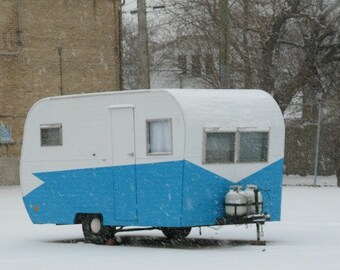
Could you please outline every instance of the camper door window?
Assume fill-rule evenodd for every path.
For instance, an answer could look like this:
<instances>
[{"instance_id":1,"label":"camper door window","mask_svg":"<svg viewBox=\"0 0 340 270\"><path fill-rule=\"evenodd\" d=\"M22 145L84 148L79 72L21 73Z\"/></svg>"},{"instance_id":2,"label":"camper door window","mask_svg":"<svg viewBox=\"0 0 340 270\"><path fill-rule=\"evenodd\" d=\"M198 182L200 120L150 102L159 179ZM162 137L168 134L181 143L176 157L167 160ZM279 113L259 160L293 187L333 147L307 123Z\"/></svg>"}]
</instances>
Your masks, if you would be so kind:
<instances>
[{"instance_id":1,"label":"camper door window","mask_svg":"<svg viewBox=\"0 0 340 270\"><path fill-rule=\"evenodd\" d=\"M159 120L149 120L146 122L147 130L147 153L152 155L153 154L172 154L172 124L171 119L163 119Z\"/></svg>"},{"instance_id":2,"label":"camper door window","mask_svg":"<svg viewBox=\"0 0 340 270\"><path fill-rule=\"evenodd\" d=\"M49 124L45 125L45 124L40 126L40 130L41 146L62 146L62 125L60 124Z\"/></svg>"}]
</instances>

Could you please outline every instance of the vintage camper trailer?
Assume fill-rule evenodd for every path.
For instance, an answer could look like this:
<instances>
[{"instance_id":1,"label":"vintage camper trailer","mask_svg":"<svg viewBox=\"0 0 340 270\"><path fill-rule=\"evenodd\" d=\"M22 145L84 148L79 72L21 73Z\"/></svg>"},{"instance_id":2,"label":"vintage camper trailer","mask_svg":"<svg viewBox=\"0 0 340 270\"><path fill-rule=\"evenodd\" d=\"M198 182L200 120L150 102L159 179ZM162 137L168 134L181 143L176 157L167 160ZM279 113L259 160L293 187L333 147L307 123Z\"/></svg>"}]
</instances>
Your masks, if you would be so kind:
<instances>
[{"instance_id":1,"label":"vintage camper trailer","mask_svg":"<svg viewBox=\"0 0 340 270\"><path fill-rule=\"evenodd\" d=\"M24 203L32 222L36 224L82 224L85 237L95 243L103 243L117 232L133 227L161 229L168 238L188 236L192 227L242 223L260 223L266 220L280 221L281 189L283 169L284 137L284 121L279 107L270 95L260 90L215 90L163 89L99 93L45 98L36 103L29 112L25 123L21 163L21 183Z\"/></svg>"}]
</instances>

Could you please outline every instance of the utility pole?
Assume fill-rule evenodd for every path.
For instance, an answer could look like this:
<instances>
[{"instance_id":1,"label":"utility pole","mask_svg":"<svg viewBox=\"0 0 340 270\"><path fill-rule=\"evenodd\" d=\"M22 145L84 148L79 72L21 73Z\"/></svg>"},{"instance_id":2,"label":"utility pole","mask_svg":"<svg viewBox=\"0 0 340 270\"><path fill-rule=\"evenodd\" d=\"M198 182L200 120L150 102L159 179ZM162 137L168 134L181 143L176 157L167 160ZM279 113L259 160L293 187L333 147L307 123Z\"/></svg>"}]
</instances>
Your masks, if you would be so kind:
<instances>
[{"instance_id":1,"label":"utility pole","mask_svg":"<svg viewBox=\"0 0 340 270\"><path fill-rule=\"evenodd\" d=\"M139 62L138 60L139 70L138 79L139 85L139 89L150 89L150 77L149 62L148 39L147 27L146 10L146 5L145 0L137 0L138 22L138 31L139 45L138 50Z\"/></svg>"},{"instance_id":2,"label":"utility pole","mask_svg":"<svg viewBox=\"0 0 340 270\"><path fill-rule=\"evenodd\" d=\"M119 85L117 90L121 92L124 88L124 84L123 59L122 32L122 8L125 4L125 0L120 0L122 1L117 1L113 2L115 6L116 9L118 9L118 19L115 20L115 23L118 24L118 36L119 36L117 44L119 53Z\"/></svg>"},{"instance_id":3,"label":"utility pole","mask_svg":"<svg viewBox=\"0 0 340 270\"><path fill-rule=\"evenodd\" d=\"M220 32L219 55L219 61L220 83L220 88L224 89L228 88L230 73L229 68L228 70L229 50L229 43L228 39L229 35L229 13L228 0L219 0L219 10L220 26L219 24Z\"/></svg>"},{"instance_id":4,"label":"utility pole","mask_svg":"<svg viewBox=\"0 0 340 270\"><path fill-rule=\"evenodd\" d=\"M314 173L314 179L313 186L316 186L317 182L318 167L319 161L319 156L320 138L321 123L322 117L322 107L321 100L319 100L318 103L318 116L317 129L317 133L315 147Z\"/></svg>"}]
</instances>

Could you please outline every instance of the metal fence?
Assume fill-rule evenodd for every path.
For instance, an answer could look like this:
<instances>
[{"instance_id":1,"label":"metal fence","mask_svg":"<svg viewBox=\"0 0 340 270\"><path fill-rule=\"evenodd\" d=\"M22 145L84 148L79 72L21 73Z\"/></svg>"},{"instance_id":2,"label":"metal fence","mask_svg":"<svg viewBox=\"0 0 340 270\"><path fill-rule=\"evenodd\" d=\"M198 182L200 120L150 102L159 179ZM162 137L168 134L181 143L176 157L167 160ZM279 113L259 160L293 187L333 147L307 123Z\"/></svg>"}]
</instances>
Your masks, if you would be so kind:
<instances>
[{"instance_id":1,"label":"metal fence","mask_svg":"<svg viewBox=\"0 0 340 270\"><path fill-rule=\"evenodd\" d=\"M309 175L314 175L314 185L317 185L317 176L324 176L337 175L339 184L340 170L340 131L339 127L340 123L340 102L327 102L329 103L307 104L294 104L287 107L284 113L286 128L285 155L285 174L289 175L291 174L304 176Z\"/></svg>"}]
</instances>

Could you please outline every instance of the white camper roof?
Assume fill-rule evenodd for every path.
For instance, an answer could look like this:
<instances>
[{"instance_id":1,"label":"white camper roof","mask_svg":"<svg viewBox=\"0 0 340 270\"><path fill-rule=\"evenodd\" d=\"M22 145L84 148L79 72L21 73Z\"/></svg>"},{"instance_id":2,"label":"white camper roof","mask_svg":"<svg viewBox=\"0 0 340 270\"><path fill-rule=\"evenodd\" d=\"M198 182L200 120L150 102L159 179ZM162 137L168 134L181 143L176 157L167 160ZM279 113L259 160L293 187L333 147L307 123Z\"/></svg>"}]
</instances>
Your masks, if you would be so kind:
<instances>
[{"instance_id":1,"label":"white camper roof","mask_svg":"<svg viewBox=\"0 0 340 270\"><path fill-rule=\"evenodd\" d=\"M268 100L272 100L272 97L266 92L262 90L234 89L233 90L227 89L164 89L163 91L170 93L180 104L184 108L187 113L200 114L198 115L203 116L207 114L211 115L211 112L204 111L196 108L198 103L205 108L210 109L218 114L222 111L226 111L225 110L226 105L230 110L230 106L239 108L246 107L252 107L255 105L261 104L261 106L268 104ZM273 102L269 102L269 105L272 106Z\"/></svg>"},{"instance_id":2,"label":"white camper roof","mask_svg":"<svg viewBox=\"0 0 340 270\"><path fill-rule=\"evenodd\" d=\"M283 126L282 114L280 108L270 94L261 90L251 90L237 89L233 90L225 89L224 90L218 89L205 90L191 89L164 89L179 103L186 124L186 128L203 124L208 128L236 129L242 127L250 127L266 128L276 126Z\"/></svg>"},{"instance_id":3,"label":"white camper roof","mask_svg":"<svg viewBox=\"0 0 340 270\"><path fill-rule=\"evenodd\" d=\"M203 122L208 125L212 125L212 127L220 127L218 122L224 122L228 118L228 127L233 128L251 124L252 122L255 126L259 126L265 122L266 127L270 121L272 126L281 114L280 108L271 96L266 92L262 90L246 89L150 89L148 90L133 90L121 91L101 92L86 94L49 97L38 101L31 110L39 103L48 100L77 99L81 98L113 96L122 96L152 93L158 92L169 96L176 101L182 111L187 127L198 124ZM282 123L277 124L282 125Z\"/></svg>"}]
</instances>

